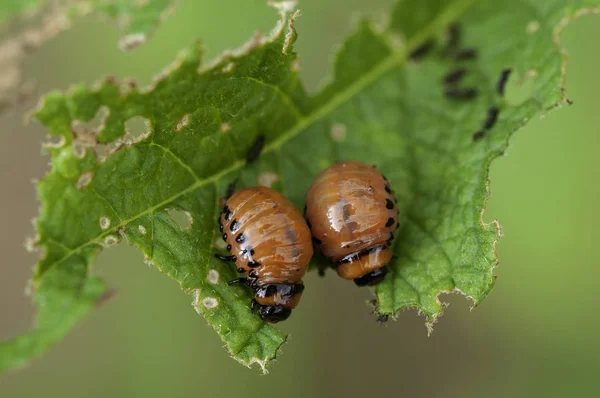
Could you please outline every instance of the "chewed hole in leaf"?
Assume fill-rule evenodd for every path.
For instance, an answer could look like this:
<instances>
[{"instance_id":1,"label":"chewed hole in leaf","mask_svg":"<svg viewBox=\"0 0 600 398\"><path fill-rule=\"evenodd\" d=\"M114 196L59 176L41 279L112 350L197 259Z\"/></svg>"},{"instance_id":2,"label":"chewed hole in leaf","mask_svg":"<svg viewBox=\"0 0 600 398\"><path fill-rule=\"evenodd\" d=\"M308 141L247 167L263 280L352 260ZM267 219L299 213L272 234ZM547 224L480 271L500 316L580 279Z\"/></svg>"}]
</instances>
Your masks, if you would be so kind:
<instances>
[{"instance_id":1,"label":"chewed hole in leaf","mask_svg":"<svg viewBox=\"0 0 600 398\"><path fill-rule=\"evenodd\" d=\"M110 227L111 223L111 222L110 218L104 216L99 218L99 224L102 230L106 230Z\"/></svg>"},{"instance_id":2,"label":"chewed hole in leaf","mask_svg":"<svg viewBox=\"0 0 600 398\"><path fill-rule=\"evenodd\" d=\"M220 127L221 132L225 133L231 129L231 124L228 122L224 122L226 123L222 123Z\"/></svg>"},{"instance_id":3,"label":"chewed hole in leaf","mask_svg":"<svg viewBox=\"0 0 600 398\"><path fill-rule=\"evenodd\" d=\"M219 281L219 274L217 270L212 269L210 270L209 271L207 277L208 282L212 284L217 284Z\"/></svg>"},{"instance_id":4,"label":"chewed hole in leaf","mask_svg":"<svg viewBox=\"0 0 600 398\"><path fill-rule=\"evenodd\" d=\"M80 141L87 146L91 146L96 143L98 134L105 128L107 120L110 114L110 109L106 106L101 106L96 113L93 118L87 121L75 120L71 122L71 129L76 140Z\"/></svg>"},{"instance_id":5,"label":"chewed hole in leaf","mask_svg":"<svg viewBox=\"0 0 600 398\"><path fill-rule=\"evenodd\" d=\"M537 71L532 69L525 72L521 77L515 72L511 73L505 86L505 101L512 106L517 106L521 104L525 101L531 98L534 89Z\"/></svg>"},{"instance_id":6,"label":"chewed hole in leaf","mask_svg":"<svg viewBox=\"0 0 600 398\"><path fill-rule=\"evenodd\" d=\"M43 145L44 147L49 148L61 148L65 145L66 141L64 136L60 135L62 136L51 136Z\"/></svg>"},{"instance_id":7,"label":"chewed hole in leaf","mask_svg":"<svg viewBox=\"0 0 600 398\"><path fill-rule=\"evenodd\" d=\"M98 144L94 147L94 151L96 155L97 160L101 163L103 162L112 154L124 147L124 143L120 138L112 142L104 144Z\"/></svg>"},{"instance_id":8,"label":"chewed hole in leaf","mask_svg":"<svg viewBox=\"0 0 600 398\"><path fill-rule=\"evenodd\" d=\"M119 243L119 240L117 236L113 235L109 235L104 238L102 245L103 246L106 248L113 246Z\"/></svg>"},{"instance_id":9,"label":"chewed hole in leaf","mask_svg":"<svg viewBox=\"0 0 600 398\"><path fill-rule=\"evenodd\" d=\"M526 31L531 34L535 33L539 30L540 26L540 25L539 21L535 20L532 20L527 24Z\"/></svg>"},{"instance_id":10,"label":"chewed hole in leaf","mask_svg":"<svg viewBox=\"0 0 600 398\"><path fill-rule=\"evenodd\" d=\"M193 219L190 213L187 211L179 209L165 209L168 215L170 220L175 224L182 230L186 231L190 229L193 222Z\"/></svg>"},{"instance_id":11,"label":"chewed hole in leaf","mask_svg":"<svg viewBox=\"0 0 600 398\"><path fill-rule=\"evenodd\" d=\"M133 139L134 142L138 142L143 140L149 136L152 132L151 122L148 119L141 116L136 116L129 119L125 122L125 130L128 137L129 138Z\"/></svg>"},{"instance_id":12,"label":"chewed hole in leaf","mask_svg":"<svg viewBox=\"0 0 600 398\"><path fill-rule=\"evenodd\" d=\"M76 183L76 188L79 189L85 188L92 181L93 177L93 172L91 171L87 171L82 173Z\"/></svg>"},{"instance_id":13,"label":"chewed hole in leaf","mask_svg":"<svg viewBox=\"0 0 600 398\"><path fill-rule=\"evenodd\" d=\"M342 142L346 139L347 130L345 125L340 123L336 123L334 124L333 124L330 131L330 135L333 140L337 142Z\"/></svg>"},{"instance_id":14,"label":"chewed hole in leaf","mask_svg":"<svg viewBox=\"0 0 600 398\"><path fill-rule=\"evenodd\" d=\"M258 179L258 183L259 185L271 188L275 182L279 181L279 177L276 173L269 171L264 171L259 174Z\"/></svg>"},{"instance_id":15,"label":"chewed hole in leaf","mask_svg":"<svg viewBox=\"0 0 600 398\"><path fill-rule=\"evenodd\" d=\"M189 124L190 116L189 112L188 114L187 112L177 123L174 130L178 132Z\"/></svg>"},{"instance_id":16,"label":"chewed hole in leaf","mask_svg":"<svg viewBox=\"0 0 600 398\"><path fill-rule=\"evenodd\" d=\"M202 300L202 304L205 308L209 309L213 309L217 307L218 305L218 301L216 298L210 297L206 297Z\"/></svg>"}]
</instances>

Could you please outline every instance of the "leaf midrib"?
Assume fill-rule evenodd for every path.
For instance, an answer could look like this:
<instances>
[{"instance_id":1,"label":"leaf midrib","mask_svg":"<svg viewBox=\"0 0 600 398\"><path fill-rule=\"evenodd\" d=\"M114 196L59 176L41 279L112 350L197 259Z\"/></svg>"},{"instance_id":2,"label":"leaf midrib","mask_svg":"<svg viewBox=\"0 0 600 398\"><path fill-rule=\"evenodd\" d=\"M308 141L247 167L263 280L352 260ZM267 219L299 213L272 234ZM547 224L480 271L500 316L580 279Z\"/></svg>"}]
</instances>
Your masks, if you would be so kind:
<instances>
[{"instance_id":1,"label":"leaf midrib","mask_svg":"<svg viewBox=\"0 0 600 398\"><path fill-rule=\"evenodd\" d=\"M336 95L321 107L305 117L299 119L295 125L263 148L263 154L279 149L282 145L296 136L306 128L332 112L336 108L348 101L388 71L403 64L411 51L417 48L428 39L456 19L478 0L458 0L446 8L439 16L407 42L406 46L398 51L393 52L378 65ZM211 183L215 183L224 176L244 166L246 161L241 159L232 163L232 165L206 178L197 181L189 187L136 215L123 220L117 225L100 234L94 239L84 243L72 249L54 263L46 268L44 273L50 270L87 246L98 243L105 237L112 234L139 218L152 213L174 201L182 196ZM40 278L44 274L36 276Z\"/></svg>"}]
</instances>

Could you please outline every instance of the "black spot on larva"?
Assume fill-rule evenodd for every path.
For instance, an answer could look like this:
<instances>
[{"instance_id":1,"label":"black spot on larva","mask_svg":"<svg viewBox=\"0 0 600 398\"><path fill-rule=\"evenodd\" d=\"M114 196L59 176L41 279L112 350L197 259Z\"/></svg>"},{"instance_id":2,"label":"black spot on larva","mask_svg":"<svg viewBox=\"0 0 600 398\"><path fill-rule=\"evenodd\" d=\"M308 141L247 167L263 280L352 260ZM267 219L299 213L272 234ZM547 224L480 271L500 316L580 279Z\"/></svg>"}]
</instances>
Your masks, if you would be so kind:
<instances>
[{"instance_id":1,"label":"black spot on larva","mask_svg":"<svg viewBox=\"0 0 600 398\"><path fill-rule=\"evenodd\" d=\"M444 92L445 96L449 98L456 99L472 99L477 96L478 92L475 88L468 88L464 89L454 88L446 88Z\"/></svg>"},{"instance_id":2,"label":"black spot on larva","mask_svg":"<svg viewBox=\"0 0 600 398\"><path fill-rule=\"evenodd\" d=\"M480 130L473 134L472 139L473 141L477 141L483 138L484 136L484 131L482 130Z\"/></svg>"},{"instance_id":3,"label":"black spot on larva","mask_svg":"<svg viewBox=\"0 0 600 398\"><path fill-rule=\"evenodd\" d=\"M238 222L234 219L230 225L230 231L235 233L239 228L240 226Z\"/></svg>"},{"instance_id":4,"label":"black spot on larva","mask_svg":"<svg viewBox=\"0 0 600 398\"><path fill-rule=\"evenodd\" d=\"M388 245L386 246L391 246L392 242L394 238L394 234L392 233L390 233L390 235L386 243Z\"/></svg>"},{"instance_id":5,"label":"black spot on larva","mask_svg":"<svg viewBox=\"0 0 600 398\"><path fill-rule=\"evenodd\" d=\"M245 240L246 239L244 235L242 234L244 233L240 233L236 238L236 242L239 243L243 243Z\"/></svg>"},{"instance_id":6,"label":"black spot on larva","mask_svg":"<svg viewBox=\"0 0 600 398\"><path fill-rule=\"evenodd\" d=\"M224 206L224 207L222 211L223 214L227 213L229 210L228 206Z\"/></svg>"},{"instance_id":7,"label":"black spot on larva","mask_svg":"<svg viewBox=\"0 0 600 398\"><path fill-rule=\"evenodd\" d=\"M265 140L265 136L261 134L256 139L252 146L249 150L247 154L246 161L247 164L250 164L254 162L260 155L264 146Z\"/></svg>"},{"instance_id":8,"label":"black spot on larva","mask_svg":"<svg viewBox=\"0 0 600 398\"><path fill-rule=\"evenodd\" d=\"M226 251L231 251L232 247L229 243L226 248L228 250Z\"/></svg>"},{"instance_id":9,"label":"black spot on larva","mask_svg":"<svg viewBox=\"0 0 600 398\"><path fill-rule=\"evenodd\" d=\"M225 211L225 220L230 220L232 217L232 212L228 209L226 213Z\"/></svg>"},{"instance_id":10,"label":"black spot on larva","mask_svg":"<svg viewBox=\"0 0 600 398\"><path fill-rule=\"evenodd\" d=\"M390 217L387 221L385 225L385 227L389 227L393 225L395 221L394 218Z\"/></svg>"},{"instance_id":11,"label":"black spot on larva","mask_svg":"<svg viewBox=\"0 0 600 398\"><path fill-rule=\"evenodd\" d=\"M256 254L255 253L254 249L250 249L250 254L252 255Z\"/></svg>"},{"instance_id":12,"label":"black spot on larva","mask_svg":"<svg viewBox=\"0 0 600 398\"><path fill-rule=\"evenodd\" d=\"M233 255L234 256L231 256L232 261L235 262L237 261L237 256Z\"/></svg>"},{"instance_id":13,"label":"black spot on larva","mask_svg":"<svg viewBox=\"0 0 600 398\"><path fill-rule=\"evenodd\" d=\"M227 234L225 232L222 236L222 238L225 242L227 238Z\"/></svg>"},{"instance_id":14,"label":"black spot on larva","mask_svg":"<svg viewBox=\"0 0 600 398\"><path fill-rule=\"evenodd\" d=\"M456 60L466 60L475 59L477 56L477 51L474 49L470 48L466 48L460 50L456 52L454 56Z\"/></svg>"},{"instance_id":15,"label":"black spot on larva","mask_svg":"<svg viewBox=\"0 0 600 398\"><path fill-rule=\"evenodd\" d=\"M444 78L444 83L449 84L457 83L458 82L463 78L466 73L466 69L464 68L458 68L447 73Z\"/></svg>"},{"instance_id":16,"label":"black spot on larva","mask_svg":"<svg viewBox=\"0 0 600 398\"><path fill-rule=\"evenodd\" d=\"M392 209L394 208L394 204L390 199L386 199L386 208L388 209Z\"/></svg>"},{"instance_id":17,"label":"black spot on larva","mask_svg":"<svg viewBox=\"0 0 600 398\"><path fill-rule=\"evenodd\" d=\"M511 72L511 68L505 68L507 69L503 69L498 80L497 85L497 90L499 94L499 95L503 96L504 95L505 87Z\"/></svg>"},{"instance_id":18,"label":"black spot on larva","mask_svg":"<svg viewBox=\"0 0 600 398\"><path fill-rule=\"evenodd\" d=\"M392 191L389 185L387 183L385 186L385 190L388 194L392 194Z\"/></svg>"},{"instance_id":19,"label":"black spot on larva","mask_svg":"<svg viewBox=\"0 0 600 398\"><path fill-rule=\"evenodd\" d=\"M255 278L258 276L256 270L250 270L248 273L248 277Z\"/></svg>"},{"instance_id":20,"label":"black spot on larva","mask_svg":"<svg viewBox=\"0 0 600 398\"><path fill-rule=\"evenodd\" d=\"M397 223L396 227L395 228L396 230L399 229L400 225L400 223Z\"/></svg>"},{"instance_id":21,"label":"black spot on larva","mask_svg":"<svg viewBox=\"0 0 600 398\"><path fill-rule=\"evenodd\" d=\"M433 39L429 39L423 44L412 51L410 52L409 57L409 58L414 60L418 60L422 58L428 54L433 48L435 46L435 42Z\"/></svg>"},{"instance_id":22,"label":"black spot on larva","mask_svg":"<svg viewBox=\"0 0 600 398\"><path fill-rule=\"evenodd\" d=\"M223 229L223 225L221 224L219 224L219 229L222 233Z\"/></svg>"},{"instance_id":23,"label":"black spot on larva","mask_svg":"<svg viewBox=\"0 0 600 398\"><path fill-rule=\"evenodd\" d=\"M240 267L241 268L237 268L237 272L242 273L246 272L245 271L245 269Z\"/></svg>"},{"instance_id":24,"label":"black spot on larva","mask_svg":"<svg viewBox=\"0 0 600 398\"><path fill-rule=\"evenodd\" d=\"M250 261L248 264L249 267L254 268L260 266L260 263L257 262L253 260L254 261Z\"/></svg>"}]
</instances>

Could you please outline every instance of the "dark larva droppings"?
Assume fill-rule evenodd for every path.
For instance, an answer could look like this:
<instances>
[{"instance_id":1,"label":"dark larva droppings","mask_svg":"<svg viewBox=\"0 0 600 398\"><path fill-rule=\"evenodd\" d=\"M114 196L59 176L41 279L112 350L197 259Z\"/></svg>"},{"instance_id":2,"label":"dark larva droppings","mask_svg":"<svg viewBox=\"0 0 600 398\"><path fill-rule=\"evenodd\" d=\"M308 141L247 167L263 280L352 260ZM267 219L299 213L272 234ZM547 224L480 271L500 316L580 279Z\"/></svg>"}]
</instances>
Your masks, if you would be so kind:
<instances>
[{"instance_id":1,"label":"dark larva droppings","mask_svg":"<svg viewBox=\"0 0 600 398\"><path fill-rule=\"evenodd\" d=\"M456 60L468 60L473 59L477 57L477 51L474 49L469 48L465 48L458 51L454 55Z\"/></svg>"},{"instance_id":2,"label":"dark larva droppings","mask_svg":"<svg viewBox=\"0 0 600 398\"><path fill-rule=\"evenodd\" d=\"M484 137L484 132L485 131L481 130L474 133L472 137L473 141L477 141Z\"/></svg>"},{"instance_id":3,"label":"dark larva droppings","mask_svg":"<svg viewBox=\"0 0 600 398\"><path fill-rule=\"evenodd\" d=\"M245 237L241 232L236 238L236 242L239 243L243 243L245 241Z\"/></svg>"},{"instance_id":4,"label":"dark larva droppings","mask_svg":"<svg viewBox=\"0 0 600 398\"><path fill-rule=\"evenodd\" d=\"M229 243L226 248L228 250L226 251L231 251L232 247Z\"/></svg>"},{"instance_id":5,"label":"dark larva droppings","mask_svg":"<svg viewBox=\"0 0 600 398\"><path fill-rule=\"evenodd\" d=\"M499 111L498 107L493 106L488 109L488 112L487 117L483 125L483 129L490 129L496 122Z\"/></svg>"},{"instance_id":6,"label":"dark larva droppings","mask_svg":"<svg viewBox=\"0 0 600 398\"><path fill-rule=\"evenodd\" d=\"M389 185L387 183L385 186L385 190L388 194L392 194L392 191Z\"/></svg>"},{"instance_id":7,"label":"dark larva droppings","mask_svg":"<svg viewBox=\"0 0 600 398\"><path fill-rule=\"evenodd\" d=\"M511 72L511 68L505 68L507 69L503 69L498 80L497 85L497 90L499 94L499 95L503 96L504 95L505 87Z\"/></svg>"},{"instance_id":8,"label":"dark larva droppings","mask_svg":"<svg viewBox=\"0 0 600 398\"><path fill-rule=\"evenodd\" d=\"M449 84L457 83L458 82L463 78L466 73L466 69L462 68L458 68L446 74L444 78L444 83Z\"/></svg>"},{"instance_id":9,"label":"dark larva droppings","mask_svg":"<svg viewBox=\"0 0 600 398\"><path fill-rule=\"evenodd\" d=\"M456 99L471 99L475 97L478 93L478 91L474 88L461 89L457 88L447 88L444 93L446 97Z\"/></svg>"},{"instance_id":10,"label":"dark larva droppings","mask_svg":"<svg viewBox=\"0 0 600 398\"><path fill-rule=\"evenodd\" d=\"M247 154L246 161L247 165L252 163L259 157L262 150L264 146L265 140L265 136L261 134L256 139L252 146L249 150Z\"/></svg>"},{"instance_id":11,"label":"dark larva droppings","mask_svg":"<svg viewBox=\"0 0 600 398\"><path fill-rule=\"evenodd\" d=\"M225 233L222 235L222 239L225 241L227 238L227 234Z\"/></svg>"},{"instance_id":12,"label":"dark larva droppings","mask_svg":"<svg viewBox=\"0 0 600 398\"><path fill-rule=\"evenodd\" d=\"M433 48L436 42L432 39L430 39L427 41L419 47L410 52L409 57L410 59L417 60L422 58L430 52Z\"/></svg>"},{"instance_id":13,"label":"dark larva droppings","mask_svg":"<svg viewBox=\"0 0 600 398\"><path fill-rule=\"evenodd\" d=\"M460 42L460 27L456 22L448 27L446 46L444 50L444 55L449 55L453 53L457 49Z\"/></svg>"},{"instance_id":14,"label":"dark larva droppings","mask_svg":"<svg viewBox=\"0 0 600 398\"><path fill-rule=\"evenodd\" d=\"M392 218L390 217L387 221L385 225L385 227L391 227L395 222L394 218Z\"/></svg>"},{"instance_id":15,"label":"dark larva droppings","mask_svg":"<svg viewBox=\"0 0 600 398\"><path fill-rule=\"evenodd\" d=\"M230 231L235 233L239 228L240 226L238 222L234 219L230 225Z\"/></svg>"},{"instance_id":16,"label":"dark larva droppings","mask_svg":"<svg viewBox=\"0 0 600 398\"><path fill-rule=\"evenodd\" d=\"M391 210L392 209L394 208L394 204L390 199L386 199L386 208Z\"/></svg>"}]
</instances>

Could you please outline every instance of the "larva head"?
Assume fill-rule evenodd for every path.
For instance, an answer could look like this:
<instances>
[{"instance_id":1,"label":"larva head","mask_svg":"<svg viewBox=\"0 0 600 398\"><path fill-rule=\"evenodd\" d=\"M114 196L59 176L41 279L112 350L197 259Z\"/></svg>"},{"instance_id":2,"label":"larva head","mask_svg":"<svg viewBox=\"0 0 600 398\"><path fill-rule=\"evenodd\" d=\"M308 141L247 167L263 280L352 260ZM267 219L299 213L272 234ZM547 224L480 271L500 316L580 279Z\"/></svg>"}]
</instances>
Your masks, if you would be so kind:
<instances>
[{"instance_id":1,"label":"larva head","mask_svg":"<svg viewBox=\"0 0 600 398\"><path fill-rule=\"evenodd\" d=\"M368 250L348 256L339 261L336 270L339 276L346 279L353 279L357 285L362 286L369 285L369 286L377 284L385 277L387 270L385 267L391 260L392 254L391 250L386 246L376 246Z\"/></svg>"},{"instance_id":2,"label":"larva head","mask_svg":"<svg viewBox=\"0 0 600 398\"><path fill-rule=\"evenodd\" d=\"M266 284L256 288L255 293L255 299L258 304L267 306L272 305L280 305L291 310L297 306L305 286L302 284Z\"/></svg>"}]
</instances>

